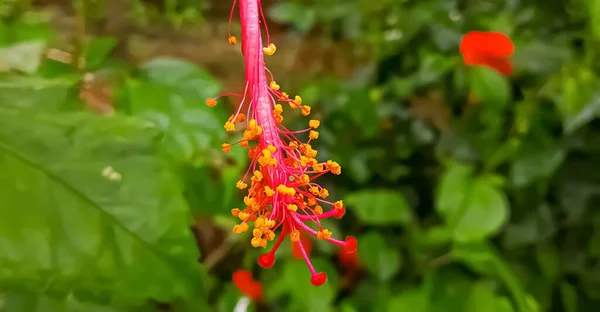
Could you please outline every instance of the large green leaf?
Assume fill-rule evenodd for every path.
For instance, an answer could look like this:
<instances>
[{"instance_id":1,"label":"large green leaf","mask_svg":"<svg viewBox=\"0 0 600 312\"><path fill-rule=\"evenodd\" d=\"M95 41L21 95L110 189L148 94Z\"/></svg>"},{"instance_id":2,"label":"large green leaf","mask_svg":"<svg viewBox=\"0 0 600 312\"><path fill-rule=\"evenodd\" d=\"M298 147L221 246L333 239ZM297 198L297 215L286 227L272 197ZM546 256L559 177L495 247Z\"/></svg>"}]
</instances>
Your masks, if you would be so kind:
<instances>
[{"instance_id":1,"label":"large green leaf","mask_svg":"<svg viewBox=\"0 0 600 312\"><path fill-rule=\"evenodd\" d=\"M21 293L19 294L11 294L6 297L4 304L0 310L2 312L150 312L157 311L156 309L148 304L142 307L129 309L127 308L116 308L86 303L77 302L71 298L67 298L67 300L58 300L42 296L38 296L28 293Z\"/></svg>"},{"instance_id":2,"label":"large green leaf","mask_svg":"<svg viewBox=\"0 0 600 312\"><path fill-rule=\"evenodd\" d=\"M73 293L77 299L136 306L149 298L168 302L176 298L202 295L202 275L197 262L199 255L191 232L189 210L181 194L181 189L169 168L156 149L158 132L139 120L122 117L101 117L83 113L71 114L44 114L0 108L0 200L3 204L0 209L0 288L7 290L24 290L60 297Z\"/></svg>"},{"instance_id":3,"label":"large green leaf","mask_svg":"<svg viewBox=\"0 0 600 312\"><path fill-rule=\"evenodd\" d=\"M412 219L412 211L407 201L399 192L388 190L364 190L348 195L345 199L345 201L353 212L358 216L360 220L367 224L380 225L405 224L409 223Z\"/></svg>"},{"instance_id":4,"label":"large green leaf","mask_svg":"<svg viewBox=\"0 0 600 312\"><path fill-rule=\"evenodd\" d=\"M496 233L505 222L508 215L507 201L501 191L496 186L493 178L473 177L471 167L458 164L453 164L442 177L436 201L436 209L442 215L453 232L453 239L464 242L481 240Z\"/></svg>"}]
</instances>

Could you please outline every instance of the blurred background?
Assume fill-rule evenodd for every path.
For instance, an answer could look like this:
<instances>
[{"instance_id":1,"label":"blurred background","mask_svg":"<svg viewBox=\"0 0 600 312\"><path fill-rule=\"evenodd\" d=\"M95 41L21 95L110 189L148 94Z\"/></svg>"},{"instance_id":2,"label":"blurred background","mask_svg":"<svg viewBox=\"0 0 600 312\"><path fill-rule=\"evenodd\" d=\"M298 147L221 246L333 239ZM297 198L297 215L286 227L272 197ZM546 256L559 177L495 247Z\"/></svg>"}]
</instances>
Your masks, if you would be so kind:
<instances>
[{"instance_id":1,"label":"blurred background","mask_svg":"<svg viewBox=\"0 0 600 312\"><path fill-rule=\"evenodd\" d=\"M342 175L321 178L334 199L343 199L349 210L344 218L326 223L336 237L357 236L358 259L342 257L334 246L313 241L311 255L318 270L328 273L329 282L317 289L309 284L309 270L285 241L271 270L260 269L255 261L264 250L251 248L248 235L233 235L230 208L241 206L243 195L234 186L247 166L246 151L234 147L229 155L220 151L221 143L236 140L221 127L237 103L222 103L209 109L203 101L222 92L240 92L244 79L241 49L226 42L231 0L0 0L0 284L2 311L235 311L299 311L473 311L594 311L600 308L600 99L600 0L262 0L277 53L266 60L278 83L290 94L300 94L321 122L318 159L334 159L342 165ZM513 76L506 78L487 68L465 66L458 49L462 36L472 30L499 31L509 35L516 47ZM248 270L263 287L263 298L243 308L244 293L230 282L233 271ZM287 128L304 129L306 118L286 111ZM233 21L233 34L241 39L237 12Z\"/></svg>"}]
</instances>

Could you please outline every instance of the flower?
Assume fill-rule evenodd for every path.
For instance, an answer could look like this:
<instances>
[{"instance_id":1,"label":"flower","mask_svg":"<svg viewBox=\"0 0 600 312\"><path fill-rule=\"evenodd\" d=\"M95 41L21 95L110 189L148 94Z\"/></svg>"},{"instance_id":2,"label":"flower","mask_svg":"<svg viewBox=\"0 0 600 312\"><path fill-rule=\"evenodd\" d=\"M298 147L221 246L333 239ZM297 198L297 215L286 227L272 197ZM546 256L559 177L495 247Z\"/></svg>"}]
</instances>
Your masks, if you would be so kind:
<instances>
[{"instance_id":1,"label":"flower","mask_svg":"<svg viewBox=\"0 0 600 312\"><path fill-rule=\"evenodd\" d=\"M248 155L251 160L250 165L242 179L236 183L237 188L248 191L244 199L245 208L232 208L232 215L239 218L241 222L233 227L233 232L239 234L246 232L253 226L251 244L255 248L267 248L268 242L275 241L270 251L259 256L258 264L267 269L275 263L275 253L285 237L289 237L292 243L296 244L311 273L311 283L316 286L323 285L327 278L325 273L316 271L300 238L302 232L351 250L356 250L356 239L348 236L345 241L332 238L332 233L327 229L322 227L320 221L327 218L341 218L345 212L345 207L342 201L328 201L329 191L315 182L317 178L328 173L337 175L341 174L341 166L333 160L321 162L316 159L318 152L311 146L311 142L319 137L318 128L321 122L315 119L309 120L307 129L296 131L289 131L283 124L283 110L284 104L306 116L310 115L311 110L310 106L304 105L300 96L291 97L283 91L265 66L264 55L273 55L277 48L270 40L265 18L259 0L240 0L239 5L242 30L242 51L245 61L245 83L244 92L238 95L241 99L236 111L224 125L225 131L235 131L236 125L245 125L242 138L234 144L248 149ZM215 98L207 99L206 104L211 107L215 106L218 98L235 94L222 94ZM261 34L261 25L265 27L267 46L263 46ZM225 143L222 147L226 153L230 150L231 144ZM229 34L229 43L234 44L238 41ZM301 135L309 138L304 142L297 138ZM232 16L235 6L235 0L232 9ZM242 113L242 109L246 109L246 114Z\"/></svg>"},{"instance_id":2,"label":"flower","mask_svg":"<svg viewBox=\"0 0 600 312\"><path fill-rule=\"evenodd\" d=\"M243 270L236 270L232 275L232 281L234 285L253 301L262 301L263 293L262 285L259 281L254 281L250 272Z\"/></svg>"},{"instance_id":3,"label":"flower","mask_svg":"<svg viewBox=\"0 0 600 312\"><path fill-rule=\"evenodd\" d=\"M460 50L467 65L476 66L486 66L491 68L503 75L510 75L513 71L513 67L509 57L514 53L514 46L510 39L504 34L497 32L489 32L473 31L466 34L461 41Z\"/></svg>"}]
</instances>

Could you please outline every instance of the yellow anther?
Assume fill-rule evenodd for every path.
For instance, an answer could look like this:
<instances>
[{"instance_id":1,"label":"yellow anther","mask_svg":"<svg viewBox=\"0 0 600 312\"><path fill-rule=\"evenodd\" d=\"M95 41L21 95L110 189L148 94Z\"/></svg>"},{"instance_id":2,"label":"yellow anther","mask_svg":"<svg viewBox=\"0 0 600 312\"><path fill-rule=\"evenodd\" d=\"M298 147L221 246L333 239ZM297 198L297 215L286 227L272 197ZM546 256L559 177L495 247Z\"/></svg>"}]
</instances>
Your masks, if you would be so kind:
<instances>
[{"instance_id":1,"label":"yellow anther","mask_svg":"<svg viewBox=\"0 0 600 312\"><path fill-rule=\"evenodd\" d=\"M274 113L279 114L281 114L283 112L283 108L281 104L276 104L275 108L274 109Z\"/></svg>"},{"instance_id":2,"label":"yellow anther","mask_svg":"<svg viewBox=\"0 0 600 312\"><path fill-rule=\"evenodd\" d=\"M278 193L285 194L283 195L288 195L292 196L296 194L296 190L294 188L288 187L282 184L279 184L276 189Z\"/></svg>"},{"instance_id":3,"label":"yellow anther","mask_svg":"<svg viewBox=\"0 0 600 312\"><path fill-rule=\"evenodd\" d=\"M267 149L271 154L276 152L276 150L277 150L275 146L271 145L268 145Z\"/></svg>"},{"instance_id":4,"label":"yellow anther","mask_svg":"<svg viewBox=\"0 0 600 312\"><path fill-rule=\"evenodd\" d=\"M268 196L273 196L275 192L268 186L265 186L264 189L265 194Z\"/></svg>"},{"instance_id":5,"label":"yellow anther","mask_svg":"<svg viewBox=\"0 0 600 312\"><path fill-rule=\"evenodd\" d=\"M266 237L269 241L273 241L275 237L275 233L273 231L269 231L266 233Z\"/></svg>"},{"instance_id":6,"label":"yellow anther","mask_svg":"<svg viewBox=\"0 0 600 312\"><path fill-rule=\"evenodd\" d=\"M297 149L299 146L297 142L295 141L290 141L288 146L293 150L293 149Z\"/></svg>"},{"instance_id":7,"label":"yellow anther","mask_svg":"<svg viewBox=\"0 0 600 312\"><path fill-rule=\"evenodd\" d=\"M249 218L250 214L248 212L240 211L239 215L238 213L238 218L243 221Z\"/></svg>"},{"instance_id":8,"label":"yellow anther","mask_svg":"<svg viewBox=\"0 0 600 312\"><path fill-rule=\"evenodd\" d=\"M265 242L262 238L254 237L251 241L251 245L256 248L261 247L266 247L266 240Z\"/></svg>"},{"instance_id":9,"label":"yellow anther","mask_svg":"<svg viewBox=\"0 0 600 312\"><path fill-rule=\"evenodd\" d=\"M292 242L298 242L300 239L300 234L299 230L293 230L290 234L290 238Z\"/></svg>"},{"instance_id":10,"label":"yellow anther","mask_svg":"<svg viewBox=\"0 0 600 312\"><path fill-rule=\"evenodd\" d=\"M241 140L239 144L240 144L240 146L245 148L249 147L249 145L248 140Z\"/></svg>"},{"instance_id":11,"label":"yellow anther","mask_svg":"<svg viewBox=\"0 0 600 312\"><path fill-rule=\"evenodd\" d=\"M240 213L240 209L236 208L233 208L231 211L231 212L234 217L238 217L239 213Z\"/></svg>"},{"instance_id":12,"label":"yellow anther","mask_svg":"<svg viewBox=\"0 0 600 312\"><path fill-rule=\"evenodd\" d=\"M329 159L326 163L326 168L332 172L333 174L337 175L341 174L341 167L337 162L330 160Z\"/></svg>"},{"instance_id":13,"label":"yellow anther","mask_svg":"<svg viewBox=\"0 0 600 312\"><path fill-rule=\"evenodd\" d=\"M309 138L312 140L318 139L319 135L319 132L312 130L309 133Z\"/></svg>"},{"instance_id":14,"label":"yellow anther","mask_svg":"<svg viewBox=\"0 0 600 312\"><path fill-rule=\"evenodd\" d=\"M314 128L312 129L317 129L320 125L320 121L318 120L313 119L309 121L309 127Z\"/></svg>"},{"instance_id":15,"label":"yellow anther","mask_svg":"<svg viewBox=\"0 0 600 312\"><path fill-rule=\"evenodd\" d=\"M312 167L315 172L318 173L322 172L324 169L324 168L323 164L314 164Z\"/></svg>"},{"instance_id":16,"label":"yellow anther","mask_svg":"<svg viewBox=\"0 0 600 312\"><path fill-rule=\"evenodd\" d=\"M271 89L275 90L276 91L280 89L280 86L275 82L277 81L271 81L269 85Z\"/></svg>"},{"instance_id":17,"label":"yellow anther","mask_svg":"<svg viewBox=\"0 0 600 312\"><path fill-rule=\"evenodd\" d=\"M210 107L213 107L217 105L217 101L213 98L210 98L206 99L206 105Z\"/></svg>"},{"instance_id":18,"label":"yellow anther","mask_svg":"<svg viewBox=\"0 0 600 312\"><path fill-rule=\"evenodd\" d=\"M319 191L320 191L318 187L316 186L311 186L309 190L311 194L316 195L314 196L318 196L319 195Z\"/></svg>"},{"instance_id":19,"label":"yellow anther","mask_svg":"<svg viewBox=\"0 0 600 312\"><path fill-rule=\"evenodd\" d=\"M236 188L240 189L241 190L246 189L248 185L242 181L240 179L236 184Z\"/></svg>"},{"instance_id":20,"label":"yellow anther","mask_svg":"<svg viewBox=\"0 0 600 312\"><path fill-rule=\"evenodd\" d=\"M308 175L304 174L304 176L303 174L299 180L299 184L302 185L306 185L310 183L310 177Z\"/></svg>"},{"instance_id":21,"label":"yellow anther","mask_svg":"<svg viewBox=\"0 0 600 312\"><path fill-rule=\"evenodd\" d=\"M302 115L306 116L310 115L311 109L311 108L312 107L304 105L306 106L302 106L302 107L301 111Z\"/></svg>"},{"instance_id":22,"label":"yellow anther","mask_svg":"<svg viewBox=\"0 0 600 312\"><path fill-rule=\"evenodd\" d=\"M297 105L301 105L302 103L302 98L298 95L296 95L294 99L294 101Z\"/></svg>"},{"instance_id":23,"label":"yellow anther","mask_svg":"<svg viewBox=\"0 0 600 312\"><path fill-rule=\"evenodd\" d=\"M329 193L327 189L323 188L322 188L319 193L319 196L324 199L328 197L329 195Z\"/></svg>"},{"instance_id":24,"label":"yellow anther","mask_svg":"<svg viewBox=\"0 0 600 312\"><path fill-rule=\"evenodd\" d=\"M260 171L256 170L255 172L254 170L253 177L250 179L254 182L258 182L262 181L263 177L262 173Z\"/></svg>"},{"instance_id":25,"label":"yellow anther","mask_svg":"<svg viewBox=\"0 0 600 312\"><path fill-rule=\"evenodd\" d=\"M275 220L266 220L265 222L265 226L268 228L273 228L275 225Z\"/></svg>"},{"instance_id":26,"label":"yellow anther","mask_svg":"<svg viewBox=\"0 0 600 312\"><path fill-rule=\"evenodd\" d=\"M226 131L230 132L235 130L235 125L231 122L229 121L225 123L224 127Z\"/></svg>"},{"instance_id":27,"label":"yellow anther","mask_svg":"<svg viewBox=\"0 0 600 312\"><path fill-rule=\"evenodd\" d=\"M317 202L316 198L311 196L312 197L308 197L307 201L307 205L310 206L314 206L318 203Z\"/></svg>"},{"instance_id":28,"label":"yellow anther","mask_svg":"<svg viewBox=\"0 0 600 312\"><path fill-rule=\"evenodd\" d=\"M257 218L254 222L254 226L258 228L262 228L265 224L265 219L262 217Z\"/></svg>"},{"instance_id":29,"label":"yellow anther","mask_svg":"<svg viewBox=\"0 0 600 312\"><path fill-rule=\"evenodd\" d=\"M298 210L298 206L294 204L288 204L287 207L288 210L294 212L296 212Z\"/></svg>"},{"instance_id":30,"label":"yellow anther","mask_svg":"<svg viewBox=\"0 0 600 312\"><path fill-rule=\"evenodd\" d=\"M313 212L314 211L316 215L320 215L323 214L323 208L321 206L317 205L313 208Z\"/></svg>"},{"instance_id":31,"label":"yellow anther","mask_svg":"<svg viewBox=\"0 0 600 312\"><path fill-rule=\"evenodd\" d=\"M263 234L262 230L258 228L254 228L252 234L253 232L253 237L256 237L261 238Z\"/></svg>"},{"instance_id":32,"label":"yellow anther","mask_svg":"<svg viewBox=\"0 0 600 312\"><path fill-rule=\"evenodd\" d=\"M243 200L245 205L249 206L255 203L255 199L251 197L247 196L245 196Z\"/></svg>"},{"instance_id":33,"label":"yellow anther","mask_svg":"<svg viewBox=\"0 0 600 312\"><path fill-rule=\"evenodd\" d=\"M242 223L238 225L234 225L233 230L234 233L239 234L246 232L248 229L248 224L246 223Z\"/></svg>"},{"instance_id":34,"label":"yellow anther","mask_svg":"<svg viewBox=\"0 0 600 312\"><path fill-rule=\"evenodd\" d=\"M285 100L289 99L289 95L285 92L282 91L282 95L280 96L280 100L284 101Z\"/></svg>"},{"instance_id":35,"label":"yellow anther","mask_svg":"<svg viewBox=\"0 0 600 312\"><path fill-rule=\"evenodd\" d=\"M228 37L228 41L230 45L235 45L237 41L236 37L231 35Z\"/></svg>"},{"instance_id":36,"label":"yellow anther","mask_svg":"<svg viewBox=\"0 0 600 312\"><path fill-rule=\"evenodd\" d=\"M222 146L222 151L226 153L229 153L230 151L230 149L231 145L227 143L223 143Z\"/></svg>"},{"instance_id":37,"label":"yellow anther","mask_svg":"<svg viewBox=\"0 0 600 312\"><path fill-rule=\"evenodd\" d=\"M242 113L240 113L240 115L239 113L235 119L236 124L237 123L245 121L246 117L246 115Z\"/></svg>"},{"instance_id":38,"label":"yellow anther","mask_svg":"<svg viewBox=\"0 0 600 312\"><path fill-rule=\"evenodd\" d=\"M342 200L338 200L340 201L336 201L333 205L333 208L337 210L340 210L344 208L343 202Z\"/></svg>"},{"instance_id":39,"label":"yellow anther","mask_svg":"<svg viewBox=\"0 0 600 312\"><path fill-rule=\"evenodd\" d=\"M273 55L276 51L277 49L275 45L276 44L271 43L268 47L264 47L263 50L264 54L265 54L269 56Z\"/></svg>"},{"instance_id":40,"label":"yellow anther","mask_svg":"<svg viewBox=\"0 0 600 312\"><path fill-rule=\"evenodd\" d=\"M326 240L330 238L332 234L329 230L325 229L321 229L317 234L317 238L320 240Z\"/></svg>"}]
</instances>

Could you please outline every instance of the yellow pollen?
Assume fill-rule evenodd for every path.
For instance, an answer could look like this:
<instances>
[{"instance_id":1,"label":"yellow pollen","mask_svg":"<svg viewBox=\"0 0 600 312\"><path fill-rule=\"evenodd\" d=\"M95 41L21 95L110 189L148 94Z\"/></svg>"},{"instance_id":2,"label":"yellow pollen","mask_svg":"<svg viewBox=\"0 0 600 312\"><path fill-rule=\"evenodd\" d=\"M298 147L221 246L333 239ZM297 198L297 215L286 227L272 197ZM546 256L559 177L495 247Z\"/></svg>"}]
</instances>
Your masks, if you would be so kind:
<instances>
[{"instance_id":1,"label":"yellow pollen","mask_svg":"<svg viewBox=\"0 0 600 312\"><path fill-rule=\"evenodd\" d=\"M265 54L269 56L273 55L276 51L277 49L275 45L276 44L271 43L268 47L263 48L264 55Z\"/></svg>"},{"instance_id":2,"label":"yellow pollen","mask_svg":"<svg viewBox=\"0 0 600 312\"><path fill-rule=\"evenodd\" d=\"M293 150L297 148L298 148L298 143L295 141L290 141L289 143L289 147Z\"/></svg>"},{"instance_id":3,"label":"yellow pollen","mask_svg":"<svg viewBox=\"0 0 600 312\"><path fill-rule=\"evenodd\" d=\"M283 195L288 195L292 196L296 194L296 190L294 188L288 187L284 185L280 184L281 185L278 185L276 189L278 193L285 194Z\"/></svg>"},{"instance_id":4,"label":"yellow pollen","mask_svg":"<svg viewBox=\"0 0 600 312\"><path fill-rule=\"evenodd\" d=\"M247 219L248 217L249 219L250 214L248 212L240 211L239 215L238 213L238 218L243 221Z\"/></svg>"},{"instance_id":5,"label":"yellow pollen","mask_svg":"<svg viewBox=\"0 0 600 312\"><path fill-rule=\"evenodd\" d=\"M275 192L268 186L265 186L264 189L265 194L268 196L273 196Z\"/></svg>"},{"instance_id":6,"label":"yellow pollen","mask_svg":"<svg viewBox=\"0 0 600 312\"><path fill-rule=\"evenodd\" d=\"M230 45L235 45L237 41L235 36L230 35L228 38L228 41Z\"/></svg>"},{"instance_id":7,"label":"yellow pollen","mask_svg":"<svg viewBox=\"0 0 600 312\"><path fill-rule=\"evenodd\" d=\"M235 130L235 125L231 122L229 121L225 123L224 127L226 131L230 132Z\"/></svg>"},{"instance_id":8,"label":"yellow pollen","mask_svg":"<svg viewBox=\"0 0 600 312\"><path fill-rule=\"evenodd\" d=\"M222 148L223 152L228 153L230 152L230 149L231 145L227 143L223 143L222 146Z\"/></svg>"},{"instance_id":9,"label":"yellow pollen","mask_svg":"<svg viewBox=\"0 0 600 312\"><path fill-rule=\"evenodd\" d=\"M266 237L269 241L273 241L275 237L275 233L274 232L269 230L268 232L267 230Z\"/></svg>"},{"instance_id":10,"label":"yellow pollen","mask_svg":"<svg viewBox=\"0 0 600 312\"><path fill-rule=\"evenodd\" d=\"M234 217L238 217L239 213L240 213L240 209L236 208L233 208L231 211L231 212Z\"/></svg>"},{"instance_id":11,"label":"yellow pollen","mask_svg":"<svg viewBox=\"0 0 600 312\"><path fill-rule=\"evenodd\" d=\"M333 174L337 175L341 174L341 167L337 162L330 160L329 159L326 163L326 168L332 172Z\"/></svg>"},{"instance_id":12,"label":"yellow pollen","mask_svg":"<svg viewBox=\"0 0 600 312\"><path fill-rule=\"evenodd\" d=\"M235 120L236 124L237 123L245 121L246 117L246 115L242 113L239 113Z\"/></svg>"},{"instance_id":13,"label":"yellow pollen","mask_svg":"<svg viewBox=\"0 0 600 312\"><path fill-rule=\"evenodd\" d=\"M321 229L317 234L317 238L320 240L325 240L330 239L330 238L332 234L329 230L325 229Z\"/></svg>"},{"instance_id":14,"label":"yellow pollen","mask_svg":"<svg viewBox=\"0 0 600 312\"><path fill-rule=\"evenodd\" d=\"M341 200L334 202L333 208L337 210L340 210L344 208L343 203L343 201Z\"/></svg>"},{"instance_id":15,"label":"yellow pollen","mask_svg":"<svg viewBox=\"0 0 600 312\"><path fill-rule=\"evenodd\" d=\"M240 179L236 184L236 188L240 189L241 190L246 189L248 185L242 181Z\"/></svg>"},{"instance_id":16,"label":"yellow pollen","mask_svg":"<svg viewBox=\"0 0 600 312\"><path fill-rule=\"evenodd\" d=\"M268 220L265 222L265 226L268 228L273 228L275 225L275 220Z\"/></svg>"},{"instance_id":17,"label":"yellow pollen","mask_svg":"<svg viewBox=\"0 0 600 312\"><path fill-rule=\"evenodd\" d=\"M245 148L249 147L248 140L241 140L239 144L240 144L241 147L245 147Z\"/></svg>"},{"instance_id":18,"label":"yellow pollen","mask_svg":"<svg viewBox=\"0 0 600 312\"><path fill-rule=\"evenodd\" d=\"M258 228L254 228L253 231L253 237L261 238L263 234L262 230Z\"/></svg>"},{"instance_id":19,"label":"yellow pollen","mask_svg":"<svg viewBox=\"0 0 600 312\"><path fill-rule=\"evenodd\" d=\"M319 135L319 132L312 130L309 133L309 138L312 140L318 139Z\"/></svg>"},{"instance_id":20,"label":"yellow pollen","mask_svg":"<svg viewBox=\"0 0 600 312\"><path fill-rule=\"evenodd\" d=\"M318 173L323 172L324 168L323 164L314 164L312 167L314 171Z\"/></svg>"},{"instance_id":21,"label":"yellow pollen","mask_svg":"<svg viewBox=\"0 0 600 312\"><path fill-rule=\"evenodd\" d=\"M280 87L275 81L271 81L269 85L271 89L272 89L276 91L280 89Z\"/></svg>"},{"instance_id":22,"label":"yellow pollen","mask_svg":"<svg viewBox=\"0 0 600 312\"><path fill-rule=\"evenodd\" d=\"M319 196L324 199L328 197L329 195L329 193L327 189L324 188L323 187L319 193Z\"/></svg>"},{"instance_id":23,"label":"yellow pollen","mask_svg":"<svg viewBox=\"0 0 600 312\"><path fill-rule=\"evenodd\" d=\"M255 172L254 170L253 177L250 179L254 182L258 182L262 181L263 177L262 173L260 171L256 170Z\"/></svg>"},{"instance_id":24,"label":"yellow pollen","mask_svg":"<svg viewBox=\"0 0 600 312\"><path fill-rule=\"evenodd\" d=\"M281 114L283 111L283 109L281 104L276 104L275 108L274 109L274 113Z\"/></svg>"},{"instance_id":25,"label":"yellow pollen","mask_svg":"<svg viewBox=\"0 0 600 312\"><path fill-rule=\"evenodd\" d=\"M260 217L255 220L254 225L255 227L260 228L264 227L265 223L265 219L262 217Z\"/></svg>"},{"instance_id":26,"label":"yellow pollen","mask_svg":"<svg viewBox=\"0 0 600 312\"><path fill-rule=\"evenodd\" d=\"M312 107L304 105L306 106L302 106L302 108L301 112L303 116L307 116L310 115L311 109L311 108Z\"/></svg>"},{"instance_id":27,"label":"yellow pollen","mask_svg":"<svg viewBox=\"0 0 600 312\"><path fill-rule=\"evenodd\" d=\"M288 210L294 212L296 212L298 210L298 206L294 204L288 204L287 207Z\"/></svg>"},{"instance_id":28,"label":"yellow pollen","mask_svg":"<svg viewBox=\"0 0 600 312\"><path fill-rule=\"evenodd\" d=\"M248 224L246 223L242 223L238 225L234 225L233 230L234 233L239 234L246 232L248 229Z\"/></svg>"},{"instance_id":29,"label":"yellow pollen","mask_svg":"<svg viewBox=\"0 0 600 312\"><path fill-rule=\"evenodd\" d=\"M319 194L319 188L316 186L312 186L312 188L311 186L309 190L310 192L310 193L316 196L320 195Z\"/></svg>"},{"instance_id":30,"label":"yellow pollen","mask_svg":"<svg viewBox=\"0 0 600 312\"><path fill-rule=\"evenodd\" d=\"M265 248L266 246L267 241L262 239L263 238L253 237L251 241L251 245L256 248L261 247Z\"/></svg>"},{"instance_id":31,"label":"yellow pollen","mask_svg":"<svg viewBox=\"0 0 600 312\"><path fill-rule=\"evenodd\" d=\"M300 180L300 185L306 185L310 183L310 177L308 175L304 174L299 180Z\"/></svg>"},{"instance_id":32,"label":"yellow pollen","mask_svg":"<svg viewBox=\"0 0 600 312\"><path fill-rule=\"evenodd\" d=\"M320 121L314 119L309 121L309 127L314 128L312 129L317 129L320 125Z\"/></svg>"},{"instance_id":33,"label":"yellow pollen","mask_svg":"<svg viewBox=\"0 0 600 312\"><path fill-rule=\"evenodd\" d=\"M213 107L217 105L217 101L213 98L210 98L206 99L206 105L210 107Z\"/></svg>"},{"instance_id":34,"label":"yellow pollen","mask_svg":"<svg viewBox=\"0 0 600 312\"><path fill-rule=\"evenodd\" d=\"M320 215L323 214L323 208L320 206L318 205L313 208L313 209L316 215Z\"/></svg>"},{"instance_id":35,"label":"yellow pollen","mask_svg":"<svg viewBox=\"0 0 600 312\"><path fill-rule=\"evenodd\" d=\"M292 242L298 242L300 239L300 234L299 230L293 230L290 234L290 238Z\"/></svg>"},{"instance_id":36,"label":"yellow pollen","mask_svg":"<svg viewBox=\"0 0 600 312\"><path fill-rule=\"evenodd\" d=\"M309 197L307 200L307 205L310 206L315 206L317 203L317 201L315 197Z\"/></svg>"},{"instance_id":37,"label":"yellow pollen","mask_svg":"<svg viewBox=\"0 0 600 312\"><path fill-rule=\"evenodd\" d=\"M271 153L275 153L277 149L276 148L276 147L272 145L268 145L267 150Z\"/></svg>"}]
</instances>

